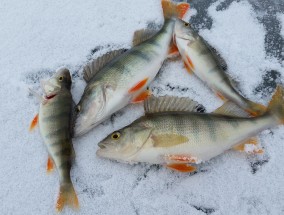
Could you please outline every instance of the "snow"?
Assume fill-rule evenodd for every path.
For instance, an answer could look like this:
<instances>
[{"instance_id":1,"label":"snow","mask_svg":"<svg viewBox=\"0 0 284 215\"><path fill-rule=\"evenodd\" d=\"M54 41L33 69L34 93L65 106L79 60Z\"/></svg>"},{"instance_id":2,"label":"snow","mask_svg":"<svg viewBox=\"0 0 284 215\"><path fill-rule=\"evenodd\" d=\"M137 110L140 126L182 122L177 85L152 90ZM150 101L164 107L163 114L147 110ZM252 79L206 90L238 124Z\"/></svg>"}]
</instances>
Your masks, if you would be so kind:
<instances>
[{"instance_id":1,"label":"snow","mask_svg":"<svg viewBox=\"0 0 284 215\"><path fill-rule=\"evenodd\" d=\"M39 105L35 98L28 93L28 87L39 90L39 80L50 77L57 67L67 66L73 74L73 82L72 93L77 103L85 86L80 70L88 60L116 47L130 48L133 31L146 27L150 23L162 24L163 18L159 0L115 1L92 0L78 1L18 1L1 1L0 12L0 72L1 76L0 107L1 111L0 120L0 162L1 166L0 175L0 214L53 214L59 188L57 172L47 175L45 169L47 154L38 130L32 133L28 132L29 123L38 110ZM144 113L141 105L131 105L87 134L73 141L76 153L76 158L71 174L81 207L77 213L66 207L62 214L212 214L280 214L284 212L283 161L283 152L284 128L280 127L265 131L259 135L261 142L265 149L265 155L255 156L229 151L200 166L198 173L192 175L173 172L163 167L145 164L128 165L96 157L97 143L113 131L127 125ZM230 76L238 80L240 89L249 99L267 104L269 99L254 93L254 89L262 82L262 77L267 69L284 70L278 60L266 56L264 43L265 37L265 30L262 24L256 19L256 15L249 3L245 1L233 2L226 10L216 11L216 6L222 1L218 1L209 7L208 12L213 21L212 30L201 29L200 34L216 47L228 63ZM187 73L180 61L167 61L155 81L150 85L155 95L172 95L189 97L203 104L208 112L212 111L223 103L201 81ZM188 17L194 16L198 11L194 10ZM279 18L284 23L283 14L279 14ZM94 49L100 50L92 55Z\"/></svg>"}]
</instances>

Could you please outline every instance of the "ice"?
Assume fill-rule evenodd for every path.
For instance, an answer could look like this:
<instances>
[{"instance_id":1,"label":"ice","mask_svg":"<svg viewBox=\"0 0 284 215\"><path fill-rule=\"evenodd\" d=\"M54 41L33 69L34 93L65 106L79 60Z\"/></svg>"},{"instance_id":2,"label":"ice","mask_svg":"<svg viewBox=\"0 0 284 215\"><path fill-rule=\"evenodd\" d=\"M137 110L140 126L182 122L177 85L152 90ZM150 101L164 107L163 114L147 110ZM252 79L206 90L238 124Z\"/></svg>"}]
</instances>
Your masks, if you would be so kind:
<instances>
[{"instance_id":1,"label":"ice","mask_svg":"<svg viewBox=\"0 0 284 215\"><path fill-rule=\"evenodd\" d=\"M160 25L164 22L159 0L116 1L112 0L58 1L1 1L0 10L0 65L1 83L0 146L1 165L0 176L0 214L54 214L55 204L59 189L58 176L56 172L47 176L45 168L47 157L47 152L42 142L38 129L32 133L28 132L29 123L37 112L39 107L38 101L28 91L29 87L39 91L39 80L49 78L58 67L67 66L72 73L73 80L72 93L77 103L85 87L81 72L83 66L91 59L113 48L130 48L134 31L145 27L150 23ZM283 164L284 160L284 128L280 127L265 131L259 135L261 143L265 150L265 154L257 156L247 155L233 151L229 151L199 166L196 174L185 174L173 172L161 166L144 164L129 165L96 157L97 143L110 133L129 124L143 114L143 105L132 105L119 112L87 134L73 141L76 154L76 158L71 174L80 203L80 209L77 213L66 207L62 214L282 214L284 210ZM270 99L255 93L255 89L261 82L266 70L277 70L283 77L283 67L278 59L265 55L265 28L258 20L252 6L245 0L232 3L226 10L216 10L217 5L224 1L217 1L208 8L208 13L214 22L211 29L201 29L200 34L220 52L229 65L228 73L239 82L239 88L243 94L252 100L267 104ZM181 61L166 61L157 78L150 87L155 95L171 95L189 97L203 104L209 113L223 104L205 84L193 75L188 74ZM199 12L194 8L187 18L193 17ZM284 27L284 14L277 14Z\"/></svg>"}]
</instances>

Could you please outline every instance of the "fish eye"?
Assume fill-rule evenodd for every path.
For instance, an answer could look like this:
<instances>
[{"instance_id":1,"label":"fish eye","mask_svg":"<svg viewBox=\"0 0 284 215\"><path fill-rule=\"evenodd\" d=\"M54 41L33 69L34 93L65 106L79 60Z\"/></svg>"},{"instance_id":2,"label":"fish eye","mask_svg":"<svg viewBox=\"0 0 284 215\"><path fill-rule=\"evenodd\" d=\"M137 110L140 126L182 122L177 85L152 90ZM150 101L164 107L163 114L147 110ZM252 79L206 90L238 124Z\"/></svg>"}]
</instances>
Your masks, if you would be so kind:
<instances>
[{"instance_id":1,"label":"fish eye","mask_svg":"<svg viewBox=\"0 0 284 215\"><path fill-rule=\"evenodd\" d=\"M63 79L63 76L60 76L59 79L60 83Z\"/></svg>"},{"instance_id":2,"label":"fish eye","mask_svg":"<svg viewBox=\"0 0 284 215\"><path fill-rule=\"evenodd\" d=\"M184 23L184 26L188 27L189 25L189 23Z\"/></svg>"},{"instance_id":3,"label":"fish eye","mask_svg":"<svg viewBox=\"0 0 284 215\"><path fill-rule=\"evenodd\" d=\"M119 139L120 135L120 132L115 132L111 135L112 139L116 140Z\"/></svg>"}]
</instances>

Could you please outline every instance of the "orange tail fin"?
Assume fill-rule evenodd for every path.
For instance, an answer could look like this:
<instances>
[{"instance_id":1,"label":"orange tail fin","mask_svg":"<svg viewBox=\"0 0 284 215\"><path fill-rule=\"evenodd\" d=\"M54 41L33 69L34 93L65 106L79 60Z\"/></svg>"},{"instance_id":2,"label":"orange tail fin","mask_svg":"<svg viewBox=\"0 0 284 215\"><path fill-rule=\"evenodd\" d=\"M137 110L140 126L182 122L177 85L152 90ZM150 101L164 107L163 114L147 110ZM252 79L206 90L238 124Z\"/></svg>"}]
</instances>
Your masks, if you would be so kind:
<instances>
[{"instance_id":1,"label":"orange tail fin","mask_svg":"<svg viewBox=\"0 0 284 215\"><path fill-rule=\"evenodd\" d=\"M268 106L268 112L269 112L273 115L278 119L280 124L284 124L284 88L280 86L278 86Z\"/></svg>"},{"instance_id":2,"label":"orange tail fin","mask_svg":"<svg viewBox=\"0 0 284 215\"><path fill-rule=\"evenodd\" d=\"M70 206L74 209L78 209L79 208L79 204L77 196L73 186L71 182L70 184L65 184L60 186L60 190L59 195L57 200L56 209L59 212L61 212L66 204Z\"/></svg>"},{"instance_id":3,"label":"orange tail fin","mask_svg":"<svg viewBox=\"0 0 284 215\"><path fill-rule=\"evenodd\" d=\"M164 17L169 18L173 17L177 17L181 19L183 18L183 17L190 7L191 6L187 3L176 3L172 2L169 0L162 0L162 7L163 9Z\"/></svg>"}]
</instances>

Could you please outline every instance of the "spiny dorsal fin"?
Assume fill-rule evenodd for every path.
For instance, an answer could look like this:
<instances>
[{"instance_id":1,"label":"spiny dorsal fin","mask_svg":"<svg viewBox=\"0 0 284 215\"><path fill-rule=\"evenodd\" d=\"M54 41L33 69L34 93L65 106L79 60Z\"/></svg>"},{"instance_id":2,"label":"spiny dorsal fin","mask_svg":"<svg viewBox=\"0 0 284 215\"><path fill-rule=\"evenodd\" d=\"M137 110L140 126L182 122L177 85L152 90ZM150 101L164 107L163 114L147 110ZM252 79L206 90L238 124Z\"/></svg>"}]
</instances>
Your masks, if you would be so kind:
<instances>
[{"instance_id":1,"label":"spiny dorsal fin","mask_svg":"<svg viewBox=\"0 0 284 215\"><path fill-rule=\"evenodd\" d=\"M246 111L242 109L238 106L232 102L231 101L227 101L220 107L213 112L214 114L218 114L227 116L244 117L248 117L250 116Z\"/></svg>"},{"instance_id":2,"label":"spiny dorsal fin","mask_svg":"<svg viewBox=\"0 0 284 215\"><path fill-rule=\"evenodd\" d=\"M167 112L175 112L179 111L186 112L204 112L204 107L197 102L192 100L188 98L184 98L168 96L154 97L156 96L150 96L144 103L144 109L146 114L150 113Z\"/></svg>"},{"instance_id":3,"label":"spiny dorsal fin","mask_svg":"<svg viewBox=\"0 0 284 215\"><path fill-rule=\"evenodd\" d=\"M140 44L150 38L154 36L158 31L154 29L142 29L135 31L133 36L132 45L135 46Z\"/></svg>"},{"instance_id":4,"label":"spiny dorsal fin","mask_svg":"<svg viewBox=\"0 0 284 215\"><path fill-rule=\"evenodd\" d=\"M88 82L99 70L116 57L120 55L126 51L125 49L118 49L120 50L116 50L108 52L105 54L95 59L87 64L83 69L83 76L86 82Z\"/></svg>"}]
</instances>

